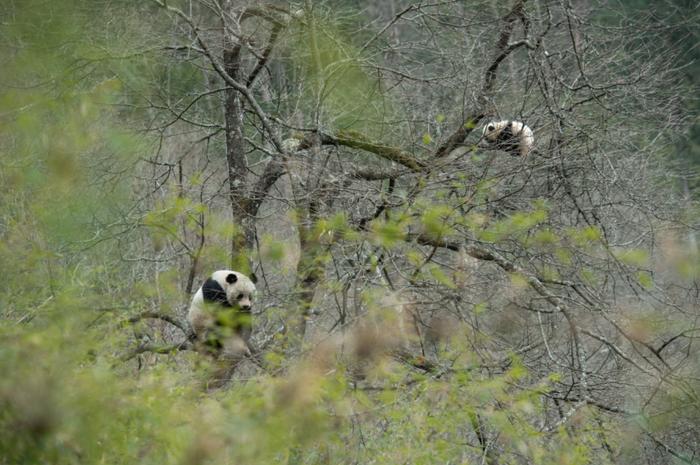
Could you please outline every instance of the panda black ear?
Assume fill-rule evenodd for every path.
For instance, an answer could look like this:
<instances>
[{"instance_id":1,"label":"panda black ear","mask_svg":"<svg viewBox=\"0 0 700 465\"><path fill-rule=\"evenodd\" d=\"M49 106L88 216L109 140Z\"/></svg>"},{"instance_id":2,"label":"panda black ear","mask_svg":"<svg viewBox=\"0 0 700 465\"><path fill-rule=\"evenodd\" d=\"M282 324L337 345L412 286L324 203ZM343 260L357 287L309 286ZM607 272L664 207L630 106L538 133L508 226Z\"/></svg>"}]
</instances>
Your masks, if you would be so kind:
<instances>
[{"instance_id":1,"label":"panda black ear","mask_svg":"<svg viewBox=\"0 0 700 465\"><path fill-rule=\"evenodd\" d=\"M226 276L226 281L228 284L232 284L236 282L238 278L237 277L234 273L231 273Z\"/></svg>"},{"instance_id":2,"label":"panda black ear","mask_svg":"<svg viewBox=\"0 0 700 465\"><path fill-rule=\"evenodd\" d=\"M255 284L257 284L258 279L255 273L253 272L251 272L250 276L250 280Z\"/></svg>"}]
</instances>

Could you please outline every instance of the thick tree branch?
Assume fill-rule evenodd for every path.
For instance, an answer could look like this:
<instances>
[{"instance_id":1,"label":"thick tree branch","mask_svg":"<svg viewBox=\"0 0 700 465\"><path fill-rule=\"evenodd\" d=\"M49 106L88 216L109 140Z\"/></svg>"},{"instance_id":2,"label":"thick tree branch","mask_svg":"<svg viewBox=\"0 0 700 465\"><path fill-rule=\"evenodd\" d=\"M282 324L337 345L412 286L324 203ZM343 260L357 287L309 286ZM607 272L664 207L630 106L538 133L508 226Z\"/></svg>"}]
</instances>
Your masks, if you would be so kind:
<instances>
[{"instance_id":1,"label":"thick tree branch","mask_svg":"<svg viewBox=\"0 0 700 465\"><path fill-rule=\"evenodd\" d=\"M271 159L268 163L256 184L252 188L245 205L245 211L249 216L256 216L260 206L265 199L269 190L275 183L286 171L285 164L279 160Z\"/></svg>"},{"instance_id":2,"label":"thick tree branch","mask_svg":"<svg viewBox=\"0 0 700 465\"><path fill-rule=\"evenodd\" d=\"M132 324L144 319L159 319L163 321L167 322L181 330L185 336L189 339L194 335L193 331L188 324L170 315L158 312L151 311L147 311L137 315L130 317L127 321Z\"/></svg>"},{"instance_id":3,"label":"thick tree branch","mask_svg":"<svg viewBox=\"0 0 700 465\"><path fill-rule=\"evenodd\" d=\"M349 173L350 178L370 181L385 180L389 179L390 180L404 176L411 172L401 169L391 169L385 170L370 168L361 169L359 168L354 171Z\"/></svg>"},{"instance_id":4,"label":"thick tree branch","mask_svg":"<svg viewBox=\"0 0 700 465\"><path fill-rule=\"evenodd\" d=\"M273 5L265 5L261 7L248 7L244 9L240 15L239 20L241 22L252 17L258 17L272 23L276 27L282 27L285 25L285 21L277 16L274 11L282 13L285 15L289 15L289 11L284 8Z\"/></svg>"},{"instance_id":5,"label":"thick tree branch","mask_svg":"<svg viewBox=\"0 0 700 465\"><path fill-rule=\"evenodd\" d=\"M259 73L267 63L278 38L283 25L275 24L272 29L268 43L256 65L248 77L246 83L246 87L250 87L252 85Z\"/></svg>"},{"instance_id":6,"label":"thick tree branch","mask_svg":"<svg viewBox=\"0 0 700 465\"><path fill-rule=\"evenodd\" d=\"M130 360L136 356L147 352L159 354L170 354L178 351L191 350L193 346L189 341L184 341L184 342L166 345L160 345L148 343L141 344L130 352L121 357L121 361L125 362Z\"/></svg>"},{"instance_id":7,"label":"thick tree branch","mask_svg":"<svg viewBox=\"0 0 700 465\"><path fill-rule=\"evenodd\" d=\"M526 41L520 41L513 44L508 44L517 19L524 17L524 0L516 0L512 8L507 15L502 18L503 23L496 46L496 54L491 64L486 71L479 101L481 107L485 106L488 98L493 91L497 71L500 64L508 55L521 46L526 44Z\"/></svg>"},{"instance_id":8,"label":"thick tree branch","mask_svg":"<svg viewBox=\"0 0 700 465\"><path fill-rule=\"evenodd\" d=\"M415 172L420 172L425 170L428 166L425 162L415 157L411 154L396 147L385 145L370 140L362 134L356 131L340 131L334 135L326 133L320 133L320 141L322 145L340 145L365 151L377 155L382 158L399 164ZM298 150L307 149L311 147L313 138L312 136L308 136L299 142Z\"/></svg>"}]
</instances>

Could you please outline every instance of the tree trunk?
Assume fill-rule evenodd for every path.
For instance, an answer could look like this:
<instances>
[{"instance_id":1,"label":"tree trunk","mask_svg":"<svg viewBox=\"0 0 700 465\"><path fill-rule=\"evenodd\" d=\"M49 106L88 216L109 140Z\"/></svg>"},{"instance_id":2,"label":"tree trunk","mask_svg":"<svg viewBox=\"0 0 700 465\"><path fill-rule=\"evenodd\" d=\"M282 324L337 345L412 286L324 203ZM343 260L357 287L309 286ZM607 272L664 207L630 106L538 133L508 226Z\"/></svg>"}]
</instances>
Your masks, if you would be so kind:
<instances>
[{"instance_id":1,"label":"tree trunk","mask_svg":"<svg viewBox=\"0 0 700 465\"><path fill-rule=\"evenodd\" d=\"M230 88L225 91L224 114L226 129L226 153L228 172L229 195L234 229L231 240L231 268L250 274L251 268L248 258L248 252L253 247L255 239L254 222L247 210L249 189L246 175L245 142L244 138L243 117L244 105L240 93L234 89ZM241 82L242 71L241 54L241 45L231 33L228 27L235 27L227 24L225 15L222 23L223 37L223 60L225 72L235 80ZM225 12L230 13L233 9L232 1L226 1L225 6Z\"/></svg>"}]
</instances>

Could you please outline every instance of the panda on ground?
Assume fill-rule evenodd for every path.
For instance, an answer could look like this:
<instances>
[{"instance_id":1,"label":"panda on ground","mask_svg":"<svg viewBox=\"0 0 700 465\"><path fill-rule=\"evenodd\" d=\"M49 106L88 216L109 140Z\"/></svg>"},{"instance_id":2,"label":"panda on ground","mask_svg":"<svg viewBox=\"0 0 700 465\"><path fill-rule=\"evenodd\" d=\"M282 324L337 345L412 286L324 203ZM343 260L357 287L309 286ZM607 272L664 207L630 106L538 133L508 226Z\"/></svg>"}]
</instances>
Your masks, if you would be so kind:
<instances>
[{"instance_id":1,"label":"panda on ground","mask_svg":"<svg viewBox=\"0 0 700 465\"><path fill-rule=\"evenodd\" d=\"M247 342L252 330L251 314L252 304L256 288L253 280L241 273L230 270L218 270L213 273L196 292L193 298L188 312L187 319L193 329L197 339L197 345L208 352L227 357L239 357L249 353Z\"/></svg>"},{"instance_id":2,"label":"panda on ground","mask_svg":"<svg viewBox=\"0 0 700 465\"><path fill-rule=\"evenodd\" d=\"M532 130L525 124L519 121L502 120L500 121L491 121L483 128L483 136L485 140L489 145L506 152L513 156L526 156L531 152L534 142L534 138Z\"/></svg>"}]
</instances>

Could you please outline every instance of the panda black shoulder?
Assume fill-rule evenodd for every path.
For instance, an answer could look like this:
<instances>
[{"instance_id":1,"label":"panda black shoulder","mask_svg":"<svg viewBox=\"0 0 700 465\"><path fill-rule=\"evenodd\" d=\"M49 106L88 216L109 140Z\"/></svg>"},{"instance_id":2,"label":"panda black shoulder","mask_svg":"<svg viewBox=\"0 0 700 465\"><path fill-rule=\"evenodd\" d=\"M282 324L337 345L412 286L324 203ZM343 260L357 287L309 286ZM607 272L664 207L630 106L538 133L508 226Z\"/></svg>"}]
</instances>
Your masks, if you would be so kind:
<instances>
[{"instance_id":1,"label":"panda black shoulder","mask_svg":"<svg viewBox=\"0 0 700 465\"><path fill-rule=\"evenodd\" d=\"M227 307L231 307L231 305L228 301L226 293L224 289L220 283L214 278L210 277L205 282L202 286L202 296L205 302L210 302L217 303L223 306Z\"/></svg>"}]
</instances>

